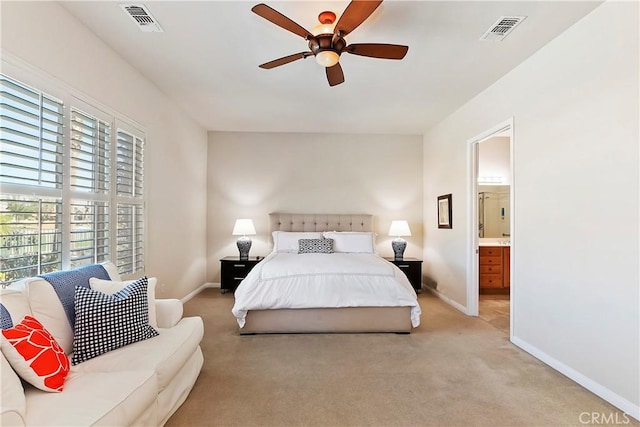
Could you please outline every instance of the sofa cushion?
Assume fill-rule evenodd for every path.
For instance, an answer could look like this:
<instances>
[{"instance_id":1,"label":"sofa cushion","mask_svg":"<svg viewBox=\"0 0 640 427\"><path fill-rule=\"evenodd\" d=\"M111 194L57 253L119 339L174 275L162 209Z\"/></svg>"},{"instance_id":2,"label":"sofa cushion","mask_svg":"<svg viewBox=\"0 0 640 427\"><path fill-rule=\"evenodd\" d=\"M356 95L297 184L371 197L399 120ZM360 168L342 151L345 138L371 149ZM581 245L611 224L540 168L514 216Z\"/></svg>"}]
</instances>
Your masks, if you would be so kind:
<instances>
[{"instance_id":1,"label":"sofa cushion","mask_svg":"<svg viewBox=\"0 0 640 427\"><path fill-rule=\"evenodd\" d=\"M76 321L73 342L73 348L72 363L75 365L115 349L143 340L157 336L158 332L149 325L148 314L147 289L148 283L147 278L143 277L112 295L107 294L80 286L76 287L75 300Z\"/></svg>"},{"instance_id":2,"label":"sofa cushion","mask_svg":"<svg viewBox=\"0 0 640 427\"><path fill-rule=\"evenodd\" d=\"M27 407L26 424L34 426L124 426L131 425L150 407L155 407L157 419L157 398L158 386L155 374L150 370L125 370L123 364L119 370L110 373L100 372L76 372L74 366L66 381L64 392L54 394L46 393L32 387L27 387L25 391Z\"/></svg>"},{"instance_id":3,"label":"sofa cushion","mask_svg":"<svg viewBox=\"0 0 640 427\"><path fill-rule=\"evenodd\" d=\"M122 281L121 277L116 266L110 261L106 261L101 263L100 263L105 269L107 272L111 281Z\"/></svg>"},{"instance_id":4,"label":"sofa cushion","mask_svg":"<svg viewBox=\"0 0 640 427\"><path fill-rule=\"evenodd\" d=\"M69 372L70 366L68 358L64 351L46 329L34 317L26 316L21 322L10 328L2 330L0 336L0 345L3 354L21 378L43 391L62 392L65 378Z\"/></svg>"},{"instance_id":5,"label":"sofa cushion","mask_svg":"<svg viewBox=\"0 0 640 427\"><path fill-rule=\"evenodd\" d=\"M96 278L90 278L89 281L91 288L109 295L115 294L116 292L120 291L135 281L136 280L122 281L104 280ZM149 325L154 328L158 327L156 314L155 293L157 278L153 277L148 278L147 292Z\"/></svg>"},{"instance_id":6,"label":"sofa cushion","mask_svg":"<svg viewBox=\"0 0 640 427\"><path fill-rule=\"evenodd\" d=\"M37 277L25 279L17 284L25 287L28 298L32 316L38 319L41 324L48 330L64 350L66 354L70 354L72 350L73 336L73 332L61 303L56 294L52 286L44 279Z\"/></svg>"},{"instance_id":7,"label":"sofa cushion","mask_svg":"<svg viewBox=\"0 0 640 427\"><path fill-rule=\"evenodd\" d=\"M180 320L176 326L168 329L158 329L159 336L149 340L138 342L104 354L73 367L71 371L84 372L119 372L124 365L129 369L153 369L157 373L160 390L165 388L196 350L203 337L204 329L202 319L198 317L188 317Z\"/></svg>"},{"instance_id":8,"label":"sofa cushion","mask_svg":"<svg viewBox=\"0 0 640 427\"><path fill-rule=\"evenodd\" d=\"M25 424L25 419L26 403L23 386L20 379L4 356L0 352L0 397L0 426L16 426Z\"/></svg>"},{"instance_id":9,"label":"sofa cushion","mask_svg":"<svg viewBox=\"0 0 640 427\"><path fill-rule=\"evenodd\" d=\"M31 315L29 305L24 287L12 286L8 288L0 288L0 306L4 308L0 308L0 322L4 325L12 325L8 327L11 327L16 324L27 315ZM3 329L6 327L0 327Z\"/></svg>"}]
</instances>

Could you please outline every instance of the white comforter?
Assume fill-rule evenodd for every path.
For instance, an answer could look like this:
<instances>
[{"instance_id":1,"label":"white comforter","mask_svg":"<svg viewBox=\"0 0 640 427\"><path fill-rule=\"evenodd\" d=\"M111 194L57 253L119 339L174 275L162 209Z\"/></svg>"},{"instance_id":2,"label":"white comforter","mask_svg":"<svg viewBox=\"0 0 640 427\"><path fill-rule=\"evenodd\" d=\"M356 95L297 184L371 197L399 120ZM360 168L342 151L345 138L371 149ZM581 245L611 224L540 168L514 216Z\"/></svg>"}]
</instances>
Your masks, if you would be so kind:
<instances>
[{"instance_id":1,"label":"white comforter","mask_svg":"<svg viewBox=\"0 0 640 427\"><path fill-rule=\"evenodd\" d=\"M235 292L235 303L232 311L240 327L244 326L247 311L252 310L292 308L411 306L411 321L414 328L420 324L421 310L414 290L404 273L393 264L374 254L335 253L329 254L312 253L308 254L278 253L273 252L261 262L257 264L240 284Z\"/></svg>"}]
</instances>

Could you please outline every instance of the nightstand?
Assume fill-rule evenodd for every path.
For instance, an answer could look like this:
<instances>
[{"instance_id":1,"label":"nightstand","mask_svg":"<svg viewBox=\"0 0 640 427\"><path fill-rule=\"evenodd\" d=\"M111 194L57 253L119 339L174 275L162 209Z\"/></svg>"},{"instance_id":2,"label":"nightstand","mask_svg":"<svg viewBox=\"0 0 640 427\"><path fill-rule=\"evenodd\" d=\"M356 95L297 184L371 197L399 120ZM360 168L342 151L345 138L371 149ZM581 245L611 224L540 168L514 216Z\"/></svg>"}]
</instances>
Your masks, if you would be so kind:
<instances>
[{"instance_id":1,"label":"nightstand","mask_svg":"<svg viewBox=\"0 0 640 427\"><path fill-rule=\"evenodd\" d=\"M255 265L264 259L264 257L251 257L246 260L240 260L239 256L228 256L220 260L221 264L221 293L225 293L230 291L233 292Z\"/></svg>"},{"instance_id":2,"label":"nightstand","mask_svg":"<svg viewBox=\"0 0 640 427\"><path fill-rule=\"evenodd\" d=\"M384 258L394 264L402 270L405 274L414 288L417 294L422 291L422 263L423 261L416 258L405 257L401 260L397 260L392 257Z\"/></svg>"}]
</instances>

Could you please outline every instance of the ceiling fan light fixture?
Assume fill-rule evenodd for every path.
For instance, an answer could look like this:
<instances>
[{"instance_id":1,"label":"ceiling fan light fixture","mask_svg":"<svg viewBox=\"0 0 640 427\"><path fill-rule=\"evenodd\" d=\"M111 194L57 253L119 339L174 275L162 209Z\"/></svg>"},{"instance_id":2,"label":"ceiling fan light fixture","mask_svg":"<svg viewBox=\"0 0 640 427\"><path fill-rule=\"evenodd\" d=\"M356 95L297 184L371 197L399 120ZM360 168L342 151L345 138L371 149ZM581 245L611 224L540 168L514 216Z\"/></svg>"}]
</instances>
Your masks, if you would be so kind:
<instances>
[{"instance_id":1,"label":"ceiling fan light fixture","mask_svg":"<svg viewBox=\"0 0 640 427\"><path fill-rule=\"evenodd\" d=\"M336 18L335 12L329 11L324 11L319 14L318 17L319 24L312 28L311 33L316 36L323 34L333 34L334 30L334 25Z\"/></svg>"},{"instance_id":2,"label":"ceiling fan light fixture","mask_svg":"<svg viewBox=\"0 0 640 427\"><path fill-rule=\"evenodd\" d=\"M315 36L316 36L324 34L333 34L334 28L334 24L332 23L322 23L317 25L311 29L311 33Z\"/></svg>"},{"instance_id":3,"label":"ceiling fan light fixture","mask_svg":"<svg viewBox=\"0 0 640 427\"><path fill-rule=\"evenodd\" d=\"M316 54L316 59L317 63L325 67L331 67L337 64L339 60L339 56L337 52L329 50L325 50L320 52Z\"/></svg>"},{"instance_id":4,"label":"ceiling fan light fixture","mask_svg":"<svg viewBox=\"0 0 640 427\"><path fill-rule=\"evenodd\" d=\"M281 13L263 3L252 6L251 11L274 24L304 39L308 45L308 51L296 53L259 65L262 69L272 69L312 55L316 58L316 62L325 68L325 72L329 86L335 86L344 82L344 76L341 64L339 63L340 57L343 52L353 55L384 59L403 59L408 50L408 46L382 43L365 43L347 44L345 37L370 17L375 10L379 7L383 0L351 0L337 22L335 12L327 11L321 12L318 17L319 25L313 28L313 33Z\"/></svg>"}]
</instances>

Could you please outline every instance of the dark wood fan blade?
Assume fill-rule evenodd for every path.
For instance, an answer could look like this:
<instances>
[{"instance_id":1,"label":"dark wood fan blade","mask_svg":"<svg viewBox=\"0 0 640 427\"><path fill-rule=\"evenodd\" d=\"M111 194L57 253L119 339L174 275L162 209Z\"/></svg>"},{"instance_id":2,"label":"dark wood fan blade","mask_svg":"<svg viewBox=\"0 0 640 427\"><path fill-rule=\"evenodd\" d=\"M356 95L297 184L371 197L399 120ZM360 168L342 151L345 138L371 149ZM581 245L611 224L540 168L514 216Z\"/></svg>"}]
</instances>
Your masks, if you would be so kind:
<instances>
[{"instance_id":1,"label":"dark wood fan blade","mask_svg":"<svg viewBox=\"0 0 640 427\"><path fill-rule=\"evenodd\" d=\"M344 75L340 63L338 63L331 67L326 67L326 73L328 81L330 86L334 86L340 84L344 82Z\"/></svg>"},{"instance_id":2,"label":"dark wood fan blade","mask_svg":"<svg viewBox=\"0 0 640 427\"><path fill-rule=\"evenodd\" d=\"M305 58L308 56L313 55L313 53L309 51L310 52L302 52L294 54L274 60L263 64L259 65L260 68L266 69L270 69L292 62L301 59Z\"/></svg>"},{"instance_id":3,"label":"dark wood fan blade","mask_svg":"<svg viewBox=\"0 0 640 427\"><path fill-rule=\"evenodd\" d=\"M363 44L350 44L342 51L357 55L376 58L389 59L397 59L395 60L403 59L408 50L408 46L389 44L382 44L367 43Z\"/></svg>"},{"instance_id":4,"label":"dark wood fan blade","mask_svg":"<svg viewBox=\"0 0 640 427\"><path fill-rule=\"evenodd\" d=\"M368 18L382 2L382 0L376 1L352 0L339 19L335 27L334 32L340 31L340 35L343 37L354 30Z\"/></svg>"},{"instance_id":5,"label":"dark wood fan blade","mask_svg":"<svg viewBox=\"0 0 640 427\"><path fill-rule=\"evenodd\" d=\"M313 35L307 30L287 17L268 6L264 4L258 4L251 9L253 12L262 17L286 30L287 30L304 38L313 38Z\"/></svg>"}]
</instances>

